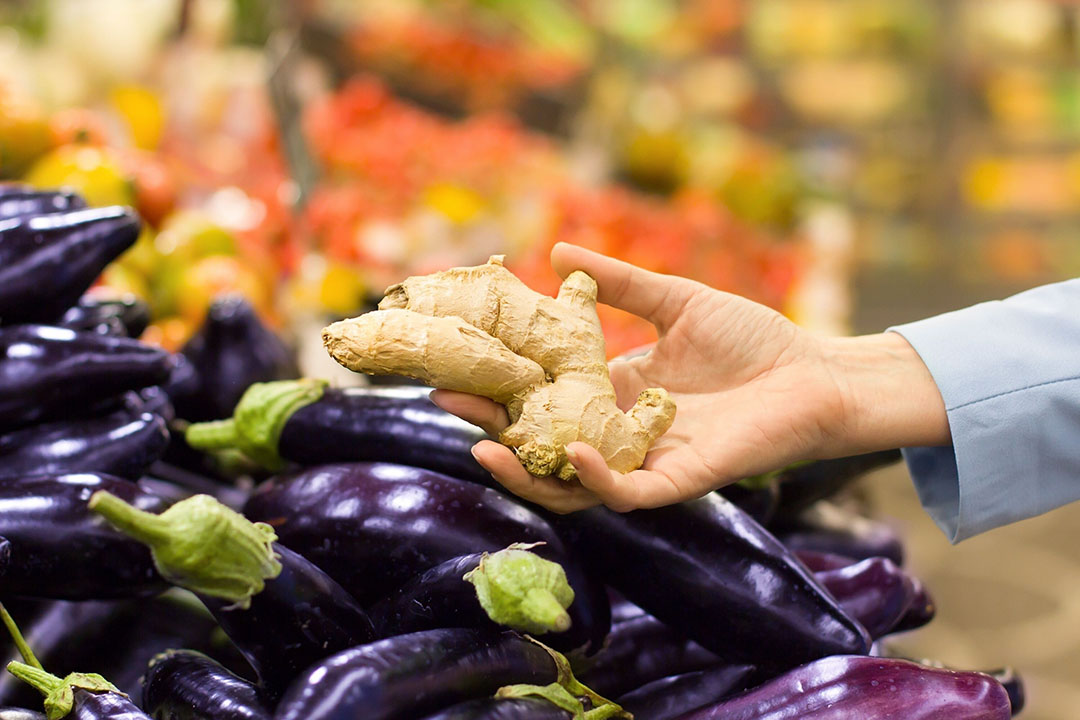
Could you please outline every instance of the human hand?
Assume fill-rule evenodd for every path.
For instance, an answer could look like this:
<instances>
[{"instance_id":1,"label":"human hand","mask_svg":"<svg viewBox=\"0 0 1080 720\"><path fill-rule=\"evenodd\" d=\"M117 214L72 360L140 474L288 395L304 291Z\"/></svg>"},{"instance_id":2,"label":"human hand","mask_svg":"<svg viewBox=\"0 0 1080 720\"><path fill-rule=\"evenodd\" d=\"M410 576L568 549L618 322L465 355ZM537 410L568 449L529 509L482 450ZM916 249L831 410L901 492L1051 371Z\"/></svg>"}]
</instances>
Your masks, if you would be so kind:
<instances>
[{"instance_id":1,"label":"human hand","mask_svg":"<svg viewBox=\"0 0 1080 720\"><path fill-rule=\"evenodd\" d=\"M660 339L646 355L608 365L620 408L629 409L644 388L665 387L678 405L672 428L653 445L640 470L624 474L611 471L598 451L581 442L570 443L566 452L578 475L577 483L527 473L509 448L492 441L482 441L472 448L477 461L510 491L557 512L569 512L602 503L617 511L661 506L697 497L735 480L773 470L798 460L842 456L879 449L949 440L943 404L928 371L904 339L895 334L831 340L813 336L768 307L687 279L653 273L581 248L561 243L552 250L552 265L563 278L576 269L585 271L597 281L600 301L643 317L655 325ZM495 436L510 423L504 408L486 398L436 389L431 395L433 402ZM909 421L917 417L922 421L916 428Z\"/></svg>"}]
</instances>

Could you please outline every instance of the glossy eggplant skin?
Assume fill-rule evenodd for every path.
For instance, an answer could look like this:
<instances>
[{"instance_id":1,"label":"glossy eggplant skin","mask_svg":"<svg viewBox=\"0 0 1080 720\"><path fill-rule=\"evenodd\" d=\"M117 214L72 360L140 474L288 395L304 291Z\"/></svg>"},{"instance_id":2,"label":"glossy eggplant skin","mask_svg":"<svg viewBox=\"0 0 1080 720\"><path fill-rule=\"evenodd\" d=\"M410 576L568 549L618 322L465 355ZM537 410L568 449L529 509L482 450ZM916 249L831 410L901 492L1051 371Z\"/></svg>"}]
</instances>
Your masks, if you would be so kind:
<instances>
[{"instance_id":1,"label":"glossy eggplant skin","mask_svg":"<svg viewBox=\"0 0 1080 720\"><path fill-rule=\"evenodd\" d=\"M612 626L605 648L590 661L574 661L575 673L583 683L605 697L617 697L663 677L695 671L722 664L722 658L679 634L650 615L643 614Z\"/></svg>"},{"instance_id":2,"label":"glossy eggplant skin","mask_svg":"<svg viewBox=\"0 0 1080 720\"><path fill-rule=\"evenodd\" d=\"M471 453L471 447L487 436L481 430L438 408L429 399L430 388L403 386L402 387L327 389L321 399L296 411L283 426L278 445L279 455L302 466L334 462L383 461L424 468L491 487L495 485L491 475L476 462Z\"/></svg>"},{"instance_id":3,"label":"glossy eggplant skin","mask_svg":"<svg viewBox=\"0 0 1080 720\"><path fill-rule=\"evenodd\" d=\"M593 581L573 559L562 540L540 516L495 490L419 468L387 463L354 463L318 466L279 476L260 486L245 505L244 514L252 520L266 522L275 528L280 543L306 557L337 581L365 607L369 607L423 571L453 558L481 551L495 552L515 542L544 542L533 552L562 565L576 594L578 632L586 632L598 649L610 625L610 610L602 585Z\"/></svg>"},{"instance_id":4,"label":"glossy eggplant skin","mask_svg":"<svg viewBox=\"0 0 1080 720\"><path fill-rule=\"evenodd\" d=\"M775 521L770 529L790 550L797 552L805 550L834 554L861 560L873 557L886 557L898 566L903 566L904 555L903 546L899 537L893 529L884 523L861 516L827 501L820 501L791 520Z\"/></svg>"},{"instance_id":5,"label":"glossy eggplant skin","mask_svg":"<svg viewBox=\"0 0 1080 720\"><path fill-rule=\"evenodd\" d=\"M930 622L936 614L936 605L932 596L922 582L918 578L911 576L914 588L913 598L904 614L893 628L891 632L901 632L919 628Z\"/></svg>"},{"instance_id":6,"label":"glossy eggplant skin","mask_svg":"<svg viewBox=\"0 0 1080 720\"><path fill-rule=\"evenodd\" d=\"M749 487L739 483L730 484L716 491L731 502L738 506L760 524L767 527L775 512L779 496L778 482L770 482L754 487Z\"/></svg>"},{"instance_id":7,"label":"glossy eggplant skin","mask_svg":"<svg viewBox=\"0 0 1080 720\"><path fill-rule=\"evenodd\" d=\"M367 720L411 720L463 701L493 695L499 687L515 683L548 684L556 680L556 667L550 655L538 645L514 633L491 634L470 629L439 629L397 636L341 652L314 665L295 681L275 710L275 720L352 720L361 716Z\"/></svg>"},{"instance_id":8,"label":"glossy eggplant skin","mask_svg":"<svg viewBox=\"0 0 1080 720\"><path fill-rule=\"evenodd\" d=\"M132 295L119 298L107 299L84 296L74 305L66 310L58 324L63 327L121 337L138 338L150 323L150 310L146 303Z\"/></svg>"},{"instance_id":9,"label":"glossy eggplant skin","mask_svg":"<svg viewBox=\"0 0 1080 720\"><path fill-rule=\"evenodd\" d=\"M90 692L77 687L74 692L74 705L72 711L65 716L63 720L150 720L149 716L142 712L130 698L113 692L99 693Z\"/></svg>"},{"instance_id":10,"label":"glossy eggplant skin","mask_svg":"<svg viewBox=\"0 0 1080 720\"><path fill-rule=\"evenodd\" d=\"M989 671L986 674L992 677L1004 687L1010 700L1011 711L1013 718L1022 711L1026 703L1026 697L1023 679L1013 667L1005 667ZM0 720L4 720L1 715Z\"/></svg>"},{"instance_id":11,"label":"glossy eggplant skin","mask_svg":"<svg viewBox=\"0 0 1080 720\"><path fill-rule=\"evenodd\" d=\"M816 461L796 466L783 471L778 478L778 496L774 515L779 522L789 521L816 502L830 497L860 477L874 470L899 462L902 458L899 450L892 449L848 457Z\"/></svg>"},{"instance_id":12,"label":"glossy eggplant skin","mask_svg":"<svg viewBox=\"0 0 1080 720\"><path fill-rule=\"evenodd\" d=\"M0 593L40 598L77 600L121 598L160 591L167 587L154 568L149 551L144 545L114 530L87 508L88 499L96 490L106 490L145 511L159 513L167 506L160 498L142 491L130 481L98 473L64 475L6 479L0 482L0 535L11 543L11 559L0 576Z\"/></svg>"},{"instance_id":13,"label":"glossy eggplant skin","mask_svg":"<svg viewBox=\"0 0 1080 720\"><path fill-rule=\"evenodd\" d=\"M842 610L791 552L744 512L714 492L696 500L667 507L620 514L601 507L557 517L555 521L569 544L585 557L594 574L652 615L730 662L752 664L765 672L778 672L826 655L866 653L871 643L864 629Z\"/></svg>"},{"instance_id":14,"label":"glossy eggplant skin","mask_svg":"<svg viewBox=\"0 0 1080 720\"><path fill-rule=\"evenodd\" d=\"M271 720L272 710L257 686L235 675L214 660L200 653L189 650L169 650L153 659L146 670L143 685L141 706L154 720Z\"/></svg>"},{"instance_id":15,"label":"glossy eggplant skin","mask_svg":"<svg viewBox=\"0 0 1080 720\"><path fill-rule=\"evenodd\" d=\"M164 453L169 441L169 435L164 418L150 413L129 414L123 410L103 417L51 422L20 429L0 436L0 478L59 474L94 471L129 479L137 479Z\"/></svg>"},{"instance_id":16,"label":"glossy eggplant skin","mask_svg":"<svg viewBox=\"0 0 1080 720\"><path fill-rule=\"evenodd\" d=\"M928 668L905 660L859 656L832 656L794 669L736 697L685 715L681 720L764 720L776 718L799 718L803 720L850 720L854 718L871 718L883 720L1007 720L1010 716L1009 699L1004 687L985 674Z\"/></svg>"},{"instance_id":17,"label":"glossy eggplant skin","mask_svg":"<svg viewBox=\"0 0 1080 720\"><path fill-rule=\"evenodd\" d=\"M27 188L13 188L8 192L0 195L0 220L6 220L14 218L25 218L41 215L56 213L63 213L86 208L86 203L82 197L70 191L40 191Z\"/></svg>"},{"instance_id":18,"label":"glossy eggplant skin","mask_svg":"<svg viewBox=\"0 0 1080 720\"><path fill-rule=\"evenodd\" d=\"M296 676L313 663L342 650L373 641L376 636L369 617L354 599L325 573L301 556L278 543L274 548L283 570L277 577L267 580L262 591L252 597L249 609L231 608L232 602L203 595L199 596L225 632L256 671L261 684L270 696L276 699Z\"/></svg>"},{"instance_id":19,"label":"glossy eggplant skin","mask_svg":"<svg viewBox=\"0 0 1080 720\"><path fill-rule=\"evenodd\" d=\"M910 576L886 558L877 557L864 560L845 567L815 572L815 578L835 597L842 608L863 625L872 638L876 639L890 632L904 616L915 597L915 586Z\"/></svg>"},{"instance_id":20,"label":"glossy eggplant skin","mask_svg":"<svg viewBox=\"0 0 1080 720\"><path fill-rule=\"evenodd\" d=\"M459 704L423 718L423 720L571 720L571 713L561 709L546 700L535 698L483 698Z\"/></svg>"},{"instance_id":21,"label":"glossy eggplant skin","mask_svg":"<svg viewBox=\"0 0 1080 720\"><path fill-rule=\"evenodd\" d=\"M241 296L230 296L213 301L202 326L181 350L198 375L198 385L191 393L179 393L172 398L178 417L194 422L219 419L229 417L243 393L253 383L297 378L300 374L293 354L275 333L263 325L250 303Z\"/></svg>"},{"instance_id":22,"label":"glossy eggplant skin","mask_svg":"<svg viewBox=\"0 0 1080 720\"><path fill-rule=\"evenodd\" d=\"M48 323L57 321L91 285L109 263L135 242L141 227L140 218L129 208L114 206L76 210L70 212L0 220L0 321L5 325L21 323Z\"/></svg>"},{"instance_id":23,"label":"glossy eggplant skin","mask_svg":"<svg viewBox=\"0 0 1080 720\"><path fill-rule=\"evenodd\" d=\"M94 405L131 390L159 384L169 377L172 360L168 353L128 338L118 338L45 325L19 325L0 329L0 433L55 418L64 419L93 412Z\"/></svg>"},{"instance_id":24,"label":"glossy eggplant skin","mask_svg":"<svg viewBox=\"0 0 1080 720\"><path fill-rule=\"evenodd\" d=\"M729 665L663 678L654 681L622 696L616 702L636 718L646 718L650 720L675 720L692 711L718 702L744 689L754 670L753 666L739 665Z\"/></svg>"},{"instance_id":25,"label":"glossy eggplant skin","mask_svg":"<svg viewBox=\"0 0 1080 720\"><path fill-rule=\"evenodd\" d=\"M0 720L46 720L45 715L37 712L20 708L8 707L0 707Z\"/></svg>"}]
</instances>

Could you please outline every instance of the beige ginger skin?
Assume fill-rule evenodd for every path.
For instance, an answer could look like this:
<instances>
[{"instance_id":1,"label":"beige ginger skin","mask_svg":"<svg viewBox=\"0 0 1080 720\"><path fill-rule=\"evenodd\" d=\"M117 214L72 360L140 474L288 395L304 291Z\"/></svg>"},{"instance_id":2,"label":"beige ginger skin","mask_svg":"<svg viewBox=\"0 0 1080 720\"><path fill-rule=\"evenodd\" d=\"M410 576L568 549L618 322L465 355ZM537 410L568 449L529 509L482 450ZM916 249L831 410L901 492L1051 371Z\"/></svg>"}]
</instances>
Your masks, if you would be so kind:
<instances>
[{"instance_id":1,"label":"beige ginger skin","mask_svg":"<svg viewBox=\"0 0 1080 720\"><path fill-rule=\"evenodd\" d=\"M485 396L505 406L512 424L499 435L499 442L513 449L525 469L537 476L555 475L564 480L576 479L576 471L566 458L565 445L579 440L599 450L611 469L624 474L640 467L651 444L668 430L675 417L675 404L664 389L645 389L626 414L616 406L616 396L608 374L604 340L596 310L597 284L588 274L576 270L565 279L556 299L533 291L502 265L503 256L494 256L485 264L410 278L389 288L377 311L332 324L322 332L326 349L337 362L358 373L404 375L435 387Z\"/></svg>"}]
</instances>

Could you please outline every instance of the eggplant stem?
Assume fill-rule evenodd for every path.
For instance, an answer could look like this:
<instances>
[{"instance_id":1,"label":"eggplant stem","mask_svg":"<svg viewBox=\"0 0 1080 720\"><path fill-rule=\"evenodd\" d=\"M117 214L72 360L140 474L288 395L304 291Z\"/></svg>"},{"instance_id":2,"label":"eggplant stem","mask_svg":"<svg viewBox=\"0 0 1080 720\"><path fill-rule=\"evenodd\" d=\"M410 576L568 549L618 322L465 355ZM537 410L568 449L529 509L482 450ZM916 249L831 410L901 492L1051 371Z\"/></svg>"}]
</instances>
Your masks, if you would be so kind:
<instances>
[{"instance_id":1,"label":"eggplant stem","mask_svg":"<svg viewBox=\"0 0 1080 720\"><path fill-rule=\"evenodd\" d=\"M18 679L21 680L40 692L43 696L48 696L62 688L64 682L62 678L45 671L39 666L34 666L16 661L10 661L7 666L8 672Z\"/></svg>"},{"instance_id":2,"label":"eggplant stem","mask_svg":"<svg viewBox=\"0 0 1080 720\"><path fill-rule=\"evenodd\" d=\"M167 522L157 515L136 508L115 495L100 489L92 495L88 504L89 509L101 515L112 525L125 534L152 547L168 541L171 535Z\"/></svg>"},{"instance_id":3,"label":"eggplant stem","mask_svg":"<svg viewBox=\"0 0 1080 720\"><path fill-rule=\"evenodd\" d=\"M43 671L43 667L32 651L14 620L1 602L0 604L0 618L10 635L25 664Z\"/></svg>"},{"instance_id":4,"label":"eggplant stem","mask_svg":"<svg viewBox=\"0 0 1080 720\"><path fill-rule=\"evenodd\" d=\"M235 420L229 419L190 424L185 431L185 439L190 446L202 450L216 450L236 448L239 441Z\"/></svg>"}]
</instances>

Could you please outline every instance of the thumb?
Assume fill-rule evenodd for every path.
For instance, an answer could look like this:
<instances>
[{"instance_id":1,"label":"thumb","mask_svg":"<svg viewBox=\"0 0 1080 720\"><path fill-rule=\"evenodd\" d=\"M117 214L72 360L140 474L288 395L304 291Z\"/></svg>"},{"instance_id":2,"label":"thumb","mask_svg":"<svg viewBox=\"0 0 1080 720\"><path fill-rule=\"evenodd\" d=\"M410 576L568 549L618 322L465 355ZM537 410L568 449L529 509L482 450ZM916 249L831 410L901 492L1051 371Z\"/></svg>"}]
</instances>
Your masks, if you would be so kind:
<instances>
[{"instance_id":1,"label":"thumb","mask_svg":"<svg viewBox=\"0 0 1080 720\"><path fill-rule=\"evenodd\" d=\"M556 243L551 252L551 263L556 272L564 278L575 270L583 271L597 281L599 302L624 310L652 322L661 332L671 325L682 310L689 296L695 292L698 284L688 279L648 271L623 261L615 259L587 249L565 243Z\"/></svg>"}]
</instances>

